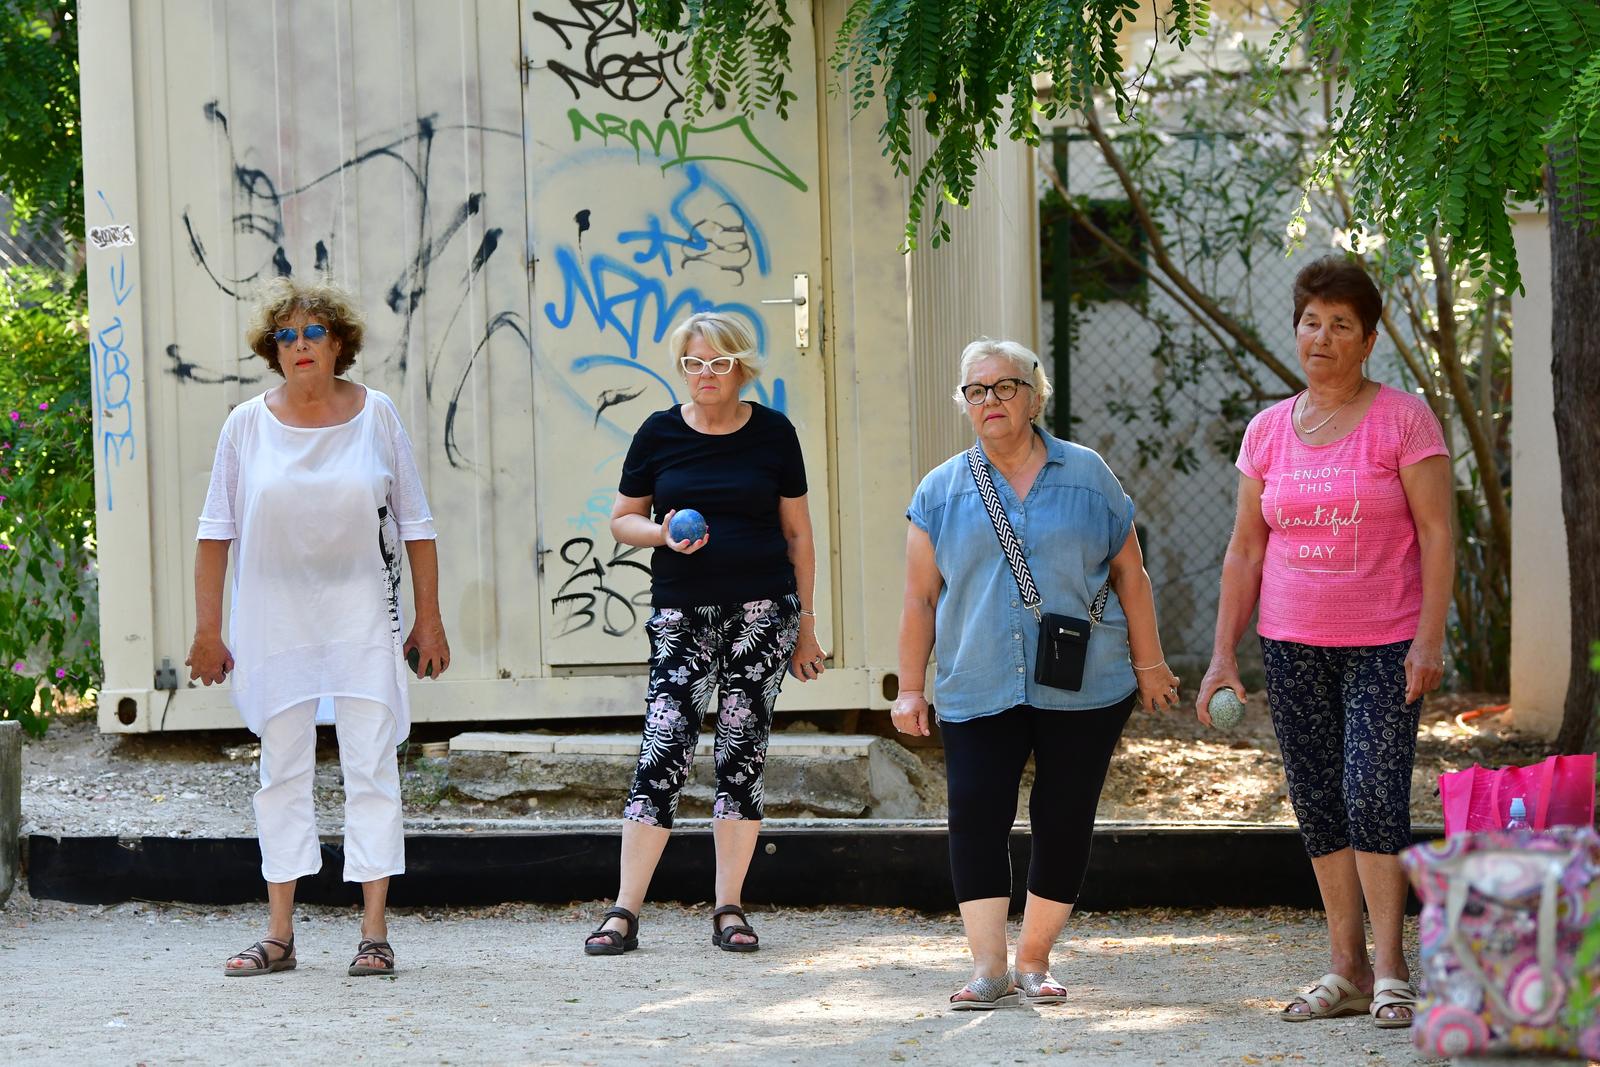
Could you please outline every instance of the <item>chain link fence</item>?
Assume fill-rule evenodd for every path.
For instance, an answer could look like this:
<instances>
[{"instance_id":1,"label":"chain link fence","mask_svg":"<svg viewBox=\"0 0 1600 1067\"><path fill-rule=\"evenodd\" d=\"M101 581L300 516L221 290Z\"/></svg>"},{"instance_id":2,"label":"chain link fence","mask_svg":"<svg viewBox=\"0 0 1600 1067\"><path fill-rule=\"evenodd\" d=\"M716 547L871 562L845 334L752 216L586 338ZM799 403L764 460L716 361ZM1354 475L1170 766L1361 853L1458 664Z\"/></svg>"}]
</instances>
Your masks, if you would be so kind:
<instances>
[{"instance_id":1,"label":"chain link fence","mask_svg":"<svg viewBox=\"0 0 1600 1067\"><path fill-rule=\"evenodd\" d=\"M1211 656L1222 559L1233 526L1239 473L1233 464L1249 417L1292 393L1289 385L1254 362L1214 327L1199 323L1172 292L1147 274L1156 269L1129 200L1099 145L1078 130L1053 130L1042 150L1082 214L1071 212L1046 175L1040 182L1042 352L1057 388L1052 418L1056 434L1093 448L1103 456L1133 499L1146 565L1154 585L1166 657L1193 683ZM1299 190L1290 183L1263 199L1259 188L1250 191L1249 208L1262 216L1255 230L1239 225L1245 196L1239 188L1238 140L1258 135L1242 132L1233 136L1171 134L1154 150L1148 140L1128 151L1181 187L1166 190L1171 210L1159 219L1167 252L1205 295L1254 329L1278 359L1297 372L1291 323L1293 278L1306 262L1335 250L1332 231L1307 233L1303 248L1285 256L1285 226L1298 204ZM1375 375L1398 385L1393 355L1380 344L1374 356ZM1239 647L1242 666L1260 662L1253 631ZM1113 239L1129 256L1117 255L1095 231Z\"/></svg>"},{"instance_id":2,"label":"chain link fence","mask_svg":"<svg viewBox=\"0 0 1600 1067\"><path fill-rule=\"evenodd\" d=\"M65 233L54 229L44 229L23 225L13 232L14 223L11 200L0 193L0 272L22 266L34 266L68 273L75 269L77 256L72 243Z\"/></svg>"}]
</instances>

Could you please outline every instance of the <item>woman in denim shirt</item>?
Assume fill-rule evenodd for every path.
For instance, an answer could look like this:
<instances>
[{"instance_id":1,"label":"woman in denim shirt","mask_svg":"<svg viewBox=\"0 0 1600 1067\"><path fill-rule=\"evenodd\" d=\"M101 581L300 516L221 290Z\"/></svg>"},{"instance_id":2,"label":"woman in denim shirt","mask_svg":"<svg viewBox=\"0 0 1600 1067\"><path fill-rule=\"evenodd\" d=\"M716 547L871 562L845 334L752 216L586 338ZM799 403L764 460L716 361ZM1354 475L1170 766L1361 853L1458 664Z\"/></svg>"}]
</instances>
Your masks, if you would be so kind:
<instances>
[{"instance_id":1,"label":"woman in denim shirt","mask_svg":"<svg viewBox=\"0 0 1600 1067\"><path fill-rule=\"evenodd\" d=\"M936 653L935 697L946 755L951 860L954 883L975 967L973 979L950 999L954 1010L981 1010L1018 1003L1057 1003L1068 993L1049 973L1049 954L1077 899L1087 864L1095 811L1113 749L1137 699L1147 710L1168 709L1178 700L1178 680L1164 664L1150 583L1133 527L1133 504L1099 454L1056 438L1036 426L1052 388L1036 355L1016 342L984 340L970 343L962 354L956 403L967 412L1001 501L1026 558L1046 611L1086 619L1096 594L1109 579L1111 594L1089 640L1081 686L1076 691L1042 685L1033 678L1039 622L1024 604L963 452L924 477L908 510L907 581L899 638L900 682L892 719L900 732L927 736L930 710L923 685L930 652ZM1030 754L1037 770L1029 805L1033 846L1014 972L1009 966L1006 924L1012 887L1009 846L1022 772Z\"/></svg>"}]
</instances>

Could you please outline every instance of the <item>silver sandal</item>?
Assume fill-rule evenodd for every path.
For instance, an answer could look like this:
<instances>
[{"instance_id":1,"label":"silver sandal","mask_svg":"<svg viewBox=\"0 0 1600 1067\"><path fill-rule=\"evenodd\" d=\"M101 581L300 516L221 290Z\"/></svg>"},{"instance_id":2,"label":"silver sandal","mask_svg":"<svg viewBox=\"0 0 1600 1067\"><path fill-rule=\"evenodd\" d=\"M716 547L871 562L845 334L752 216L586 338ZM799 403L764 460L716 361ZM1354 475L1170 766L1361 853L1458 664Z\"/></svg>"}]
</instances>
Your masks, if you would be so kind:
<instances>
[{"instance_id":1,"label":"silver sandal","mask_svg":"<svg viewBox=\"0 0 1600 1067\"><path fill-rule=\"evenodd\" d=\"M1005 1007L1017 1006L1020 998L1010 972L998 976L974 978L949 999L952 1011L985 1011ZM971 993L977 999L965 1000L956 999L964 993Z\"/></svg>"},{"instance_id":2,"label":"silver sandal","mask_svg":"<svg viewBox=\"0 0 1600 1067\"><path fill-rule=\"evenodd\" d=\"M1069 999L1063 984L1047 972L1015 972L1015 981L1024 1001L1029 1004L1036 1005L1064 1003ZM1048 993L1043 991L1048 988L1059 989L1061 993Z\"/></svg>"}]
</instances>

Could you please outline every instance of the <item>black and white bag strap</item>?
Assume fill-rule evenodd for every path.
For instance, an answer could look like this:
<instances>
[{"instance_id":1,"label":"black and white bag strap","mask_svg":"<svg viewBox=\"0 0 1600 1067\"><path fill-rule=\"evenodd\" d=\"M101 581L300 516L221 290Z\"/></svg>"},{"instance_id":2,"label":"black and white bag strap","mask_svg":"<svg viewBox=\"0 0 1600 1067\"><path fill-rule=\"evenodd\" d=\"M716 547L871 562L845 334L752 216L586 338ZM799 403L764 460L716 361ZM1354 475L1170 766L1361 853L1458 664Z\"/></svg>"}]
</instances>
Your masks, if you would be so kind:
<instances>
[{"instance_id":1,"label":"black and white bag strap","mask_svg":"<svg viewBox=\"0 0 1600 1067\"><path fill-rule=\"evenodd\" d=\"M968 465L1025 605L1039 619L1042 602L1021 545L1016 536L990 476L986 461L979 447L975 444L967 452ZM1109 577L1096 594L1089 608L1091 624L1100 624L1110 590Z\"/></svg>"}]
</instances>

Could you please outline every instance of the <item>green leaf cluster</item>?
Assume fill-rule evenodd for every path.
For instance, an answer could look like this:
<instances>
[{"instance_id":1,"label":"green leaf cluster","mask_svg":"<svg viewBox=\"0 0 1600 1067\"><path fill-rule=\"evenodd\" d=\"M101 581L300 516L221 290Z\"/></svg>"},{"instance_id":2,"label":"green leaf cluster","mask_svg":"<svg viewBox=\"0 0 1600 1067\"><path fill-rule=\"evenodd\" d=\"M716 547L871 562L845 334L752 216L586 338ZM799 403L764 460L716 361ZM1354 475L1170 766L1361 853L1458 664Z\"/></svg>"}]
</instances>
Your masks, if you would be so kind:
<instances>
[{"instance_id":1,"label":"green leaf cluster","mask_svg":"<svg viewBox=\"0 0 1600 1067\"><path fill-rule=\"evenodd\" d=\"M935 247L950 237L945 204L967 205L973 192L981 153L996 146L1000 133L1036 146L1040 139L1038 116L1054 117L1088 103L1097 89L1106 91L1122 112L1130 100L1119 47L1119 34L1133 25L1142 3L1136 0L852 0L830 60L856 114L881 96L886 115L879 137L896 172L913 177L905 236L907 247L915 247L930 200L932 240ZM759 110L763 100L783 100L782 77L787 68L790 18L783 0L639 0L640 21L647 29L690 33L693 78L728 95L743 111ZM1209 22L1209 0L1173 0L1163 11L1163 34L1185 45ZM933 150L919 165L913 156L912 123L927 131ZM690 97L691 112L703 110L703 96Z\"/></svg>"},{"instance_id":2,"label":"green leaf cluster","mask_svg":"<svg viewBox=\"0 0 1600 1067\"><path fill-rule=\"evenodd\" d=\"M60 227L81 240L84 226L81 129L79 105L78 27L72 0L0 0L0 188L13 200L14 223L29 222L49 228Z\"/></svg>"},{"instance_id":3,"label":"green leaf cluster","mask_svg":"<svg viewBox=\"0 0 1600 1067\"><path fill-rule=\"evenodd\" d=\"M0 621L0 718L19 719L32 734L43 734L58 697L98 688L101 677L95 587L93 415L84 294L60 274L24 266L0 274L0 406Z\"/></svg>"},{"instance_id":4,"label":"green leaf cluster","mask_svg":"<svg viewBox=\"0 0 1600 1067\"><path fill-rule=\"evenodd\" d=\"M784 0L643 0L638 5L640 27L661 37L671 33L687 35L689 43L687 105L691 114L704 115L708 95L715 108L727 107L730 101L747 117L772 106L780 118L787 118L789 105L798 98L785 87L792 20Z\"/></svg>"},{"instance_id":5,"label":"green leaf cluster","mask_svg":"<svg viewBox=\"0 0 1600 1067\"><path fill-rule=\"evenodd\" d=\"M1421 251L1417 236L1438 230L1450 234L1449 259L1507 290L1521 288L1506 200L1542 200L1547 160L1553 159L1562 190L1595 190L1600 166L1600 5L1586 0L1317 0L1305 4L1280 38L1281 56L1302 42L1315 63L1344 87L1331 123L1332 139L1322 161L1323 175L1350 166L1352 198L1364 211L1363 225ZM1588 218L1600 215L1600 200L1590 200Z\"/></svg>"}]
</instances>

